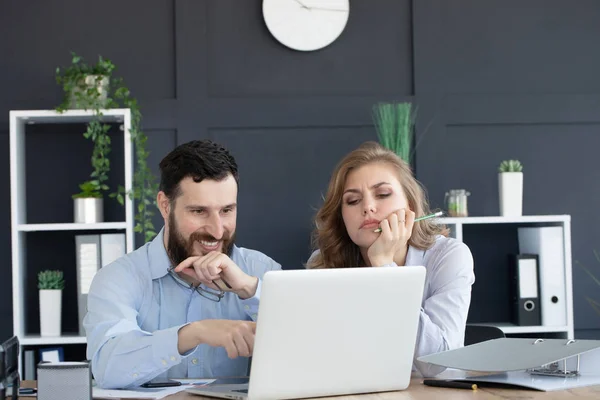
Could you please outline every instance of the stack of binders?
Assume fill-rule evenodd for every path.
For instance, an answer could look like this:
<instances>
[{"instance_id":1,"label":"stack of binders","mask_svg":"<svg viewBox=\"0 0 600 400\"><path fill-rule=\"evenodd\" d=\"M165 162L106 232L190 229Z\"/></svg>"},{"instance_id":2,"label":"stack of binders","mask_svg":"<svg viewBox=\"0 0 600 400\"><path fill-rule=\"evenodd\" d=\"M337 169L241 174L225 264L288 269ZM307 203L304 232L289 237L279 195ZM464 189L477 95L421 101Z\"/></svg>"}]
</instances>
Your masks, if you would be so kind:
<instances>
[{"instance_id":1,"label":"stack of binders","mask_svg":"<svg viewBox=\"0 0 600 400\"><path fill-rule=\"evenodd\" d=\"M115 234L85 235L75 235L77 268L78 296L79 335L85 335L85 331L83 327L83 319L87 311L87 298L92 281L95 275L99 269L109 264L125 254L126 249L125 240L125 234L119 233Z\"/></svg>"},{"instance_id":2,"label":"stack of binders","mask_svg":"<svg viewBox=\"0 0 600 400\"><path fill-rule=\"evenodd\" d=\"M564 233L562 227L523 227L518 229L518 238L520 255L513 259L512 275L514 280L513 291L514 308L513 323L520 325L567 326L565 257L564 248Z\"/></svg>"}]
</instances>

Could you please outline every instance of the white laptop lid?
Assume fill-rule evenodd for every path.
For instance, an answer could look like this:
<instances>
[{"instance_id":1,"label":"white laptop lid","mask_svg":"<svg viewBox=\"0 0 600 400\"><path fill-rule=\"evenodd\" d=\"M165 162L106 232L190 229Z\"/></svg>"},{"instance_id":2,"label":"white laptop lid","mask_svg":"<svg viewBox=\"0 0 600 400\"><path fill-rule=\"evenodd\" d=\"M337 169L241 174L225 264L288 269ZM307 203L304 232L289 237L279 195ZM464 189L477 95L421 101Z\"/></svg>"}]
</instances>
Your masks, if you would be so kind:
<instances>
[{"instance_id":1,"label":"white laptop lid","mask_svg":"<svg viewBox=\"0 0 600 400\"><path fill-rule=\"evenodd\" d=\"M404 389L409 386L426 270L421 267L352 268L336 269L272 271L264 275L248 394L251 399L283 399L384 391Z\"/></svg>"}]
</instances>

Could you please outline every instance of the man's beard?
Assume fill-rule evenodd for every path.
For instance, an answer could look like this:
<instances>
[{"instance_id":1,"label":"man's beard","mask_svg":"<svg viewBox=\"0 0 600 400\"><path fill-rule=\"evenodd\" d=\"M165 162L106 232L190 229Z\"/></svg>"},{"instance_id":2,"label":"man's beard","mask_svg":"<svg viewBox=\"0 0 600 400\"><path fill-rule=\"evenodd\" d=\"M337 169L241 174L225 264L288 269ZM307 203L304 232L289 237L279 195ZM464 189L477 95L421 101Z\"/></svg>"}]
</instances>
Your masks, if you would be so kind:
<instances>
[{"instance_id":1,"label":"man's beard","mask_svg":"<svg viewBox=\"0 0 600 400\"><path fill-rule=\"evenodd\" d=\"M194 255L194 243L201 241L213 242L218 240L211 235L206 233L195 232L190 235L190 237L187 242L179 230L172 211L169 216L169 229L167 247L167 252L171 261L173 266L177 266L186 259ZM225 230L223 234L222 243L222 252L230 256L235 242L235 231L232 235L229 231Z\"/></svg>"}]
</instances>

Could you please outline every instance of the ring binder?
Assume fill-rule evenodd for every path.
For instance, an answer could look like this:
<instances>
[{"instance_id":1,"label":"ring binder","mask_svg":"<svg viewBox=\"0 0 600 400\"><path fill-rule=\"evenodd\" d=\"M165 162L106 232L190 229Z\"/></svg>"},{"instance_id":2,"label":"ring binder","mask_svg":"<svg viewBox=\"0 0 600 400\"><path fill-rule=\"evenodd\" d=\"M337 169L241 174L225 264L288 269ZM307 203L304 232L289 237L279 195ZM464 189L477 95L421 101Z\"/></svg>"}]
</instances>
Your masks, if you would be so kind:
<instances>
[{"instance_id":1,"label":"ring binder","mask_svg":"<svg viewBox=\"0 0 600 400\"><path fill-rule=\"evenodd\" d=\"M600 385L600 340L501 338L475 344L457 349L419 357L419 361L441 366L467 371L488 372L492 374L477 376L470 376L455 379L479 384L488 383L516 386L543 391L562 390L593 385Z\"/></svg>"},{"instance_id":2,"label":"ring binder","mask_svg":"<svg viewBox=\"0 0 600 400\"><path fill-rule=\"evenodd\" d=\"M568 370L567 365L567 358L562 359L563 364L563 368L559 370L559 361L544 365L539 368L532 368L527 370L530 374L539 375L550 376L554 376L568 378L572 377L579 376L580 362L580 354L575 355L577 362L575 370ZM575 342L575 340L571 339L564 344L567 346ZM536 339L533 345L540 343L544 341L543 339Z\"/></svg>"},{"instance_id":3,"label":"ring binder","mask_svg":"<svg viewBox=\"0 0 600 400\"><path fill-rule=\"evenodd\" d=\"M536 326L541 325L542 321L541 317L542 313L541 300L539 286L539 265L538 256L534 254L519 254L510 256L510 269L512 308L512 321L515 325L526 326Z\"/></svg>"}]
</instances>

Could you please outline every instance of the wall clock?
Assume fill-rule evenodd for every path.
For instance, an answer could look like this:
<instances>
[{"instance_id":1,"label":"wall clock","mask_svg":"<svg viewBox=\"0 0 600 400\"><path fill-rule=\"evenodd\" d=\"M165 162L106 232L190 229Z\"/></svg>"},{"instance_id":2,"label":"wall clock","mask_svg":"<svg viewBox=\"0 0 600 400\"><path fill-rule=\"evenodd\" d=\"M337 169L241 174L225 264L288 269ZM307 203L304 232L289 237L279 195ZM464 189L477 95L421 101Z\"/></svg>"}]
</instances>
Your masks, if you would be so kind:
<instances>
[{"instance_id":1,"label":"wall clock","mask_svg":"<svg viewBox=\"0 0 600 400\"><path fill-rule=\"evenodd\" d=\"M289 48L300 51L313 51L326 47L339 37L346 25L349 15L349 0L263 0L263 15L267 28L278 41Z\"/></svg>"}]
</instances>

